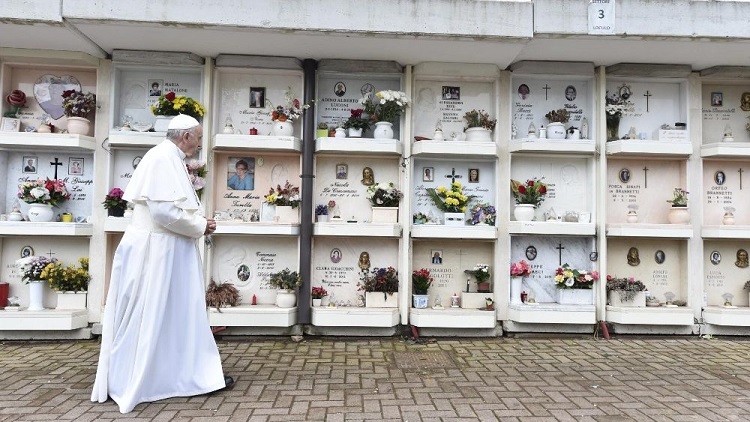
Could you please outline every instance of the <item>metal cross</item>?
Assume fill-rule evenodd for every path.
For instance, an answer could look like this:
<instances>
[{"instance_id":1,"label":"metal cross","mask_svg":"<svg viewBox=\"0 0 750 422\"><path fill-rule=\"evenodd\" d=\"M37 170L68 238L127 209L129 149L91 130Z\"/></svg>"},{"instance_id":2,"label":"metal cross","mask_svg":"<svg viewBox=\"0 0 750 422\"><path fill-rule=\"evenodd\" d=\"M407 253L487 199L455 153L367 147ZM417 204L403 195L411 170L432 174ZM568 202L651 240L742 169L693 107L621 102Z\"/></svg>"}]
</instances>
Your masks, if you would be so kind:
<instances>
[{"instance_id":1,"label":"metal cross","mask_svg":"<svg viewBox=\"0 0 750 422\"><path fill-rule=\"evenodd\" d=\"M452 173L445 176L446 178L450 178L452 179L452 183L456 181L457 178L462 178L462 175L459 175L455 173L455 168L452 168Z\"/></svg>"},{"instance_id":2,"label":"metal cross","mask_svg":"<svg viewBox=\"0 0 750 422\"><path fill-rule=\"evenodd\" d=\"M50 251L46 254L50 256L51 259L54 254L55 256L55 254L50 248Z\"/></svg>"},{"instance_id":3,"label":"metal cross","mask_svg":"<svg viewBox=\"0 0 750 422\"><path fill-rule=\"evenodd\" d=\"M565 247L564 248L560 242L558 246L558 247L555 248L558 249L559 253L559 264L561 267L562 263L562 250L566 248Z\"/></svg>"},{"instance_id":4,"label":"metal cross","mask_svg":"<svg viewBox=\"0 0 750 422\"><path fill-rule=\"evenodd\" d=\"M644 169L644 188L647 188L647 173L649 169L648 170L647 166L644 166L643 171Z\"/></svg>"},{"instance_id":5,"label":"metal cross","mask_svg":"<svg viewBox=\"0 0 750 422\"><path fill-rule=\"evenodd\" d=\"M552 89L546 84L545 85L543 88L545 91L545 100L548 100L548 90Z\"/></svg>"},{"instance_id":6,"label":"metal cross","mask_svg":"<svg viewBox=\"0 0 750 422\"><path fill-rule=\"evenodd\" d=\"M54 162L50 162L50 165L54 166L54 178L57 179L58 177L58 166L62 166L63 164L63 163L59 161L57 157L54 158L55 161Z\"/></svg>"},{"instance_id":7,"label":"metal cross","mask_svg":"<svg viewBox=\"0 0 750 422\"><path fill-rule=\"evenodd\" d=\"M649 110L649 97L653 95L648 92L648 89L644 95L646 97L647 105L647 113Z\"/></svg>"},{"instance_id":8,"label":"metal cross","mask_svg":"<svg viewBox=\"0 0 750 422\"><path fill-rule=\"evenodd\" d=\"M742 189L742 173L744 172L742 168L741 167L738 171L739 175L739 185L741 191Z\"/></svg>"}]
</instances>

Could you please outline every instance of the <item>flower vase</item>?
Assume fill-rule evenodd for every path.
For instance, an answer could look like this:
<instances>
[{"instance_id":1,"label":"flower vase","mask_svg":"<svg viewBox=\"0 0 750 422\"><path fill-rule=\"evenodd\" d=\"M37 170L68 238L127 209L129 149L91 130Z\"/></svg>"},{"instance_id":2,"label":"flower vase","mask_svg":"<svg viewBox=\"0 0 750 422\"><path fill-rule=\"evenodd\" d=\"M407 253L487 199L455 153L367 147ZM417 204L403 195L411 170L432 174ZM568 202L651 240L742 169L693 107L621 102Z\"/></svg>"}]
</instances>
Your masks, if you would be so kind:
<instances>
[{"instance_id":1,"label":"flower vase","mask_svg":"<svg viewBox=\"0 0 750 422\"><path fill-rule=\"evenodd\" d=\"M54 212L52 206L48 204L43 204L36 203L32 204L29 204L29 209L28 213L29 221L34 222L51 222L54 217Z\"/></svg>"},{"instance_id":2,"label":"flower vase","mask_svg":"<svg viewBox=\"0 0 750 422\"><path fill-rule=\"evenodd\" d=\"M688 224L690 221L690 215L688 207L672 207L668 215L668 220L670 224Z\"/></svg>"},{"instance_id":3,"label":"flower vase","mask_svg":"<svg viewBox=\"0 0 750 422\"><path fill-rule=\"evenodd\" d=\"M627 212L626 221L629 223L637 223L638 221L638 216L636 211L632 211L632 210Z\"/></svg>"},{"instance_id":4,"label":"flower vase","mask_svg":"<svg viewBox=\"0 0 750 422\"><path fill-rule=\"evenodd\" d=\"M365 292L365 307L388 308L398 308L398 292L394 292L393 294L389 294L382 292Z\"/></svg>"},{"instance_id":5,"label":"flower vase","mask_svg":"<svg viewBox=\"0 0 750 422\"><path fill-rule=\"evenodd\" d=\"M325 214L326 215L316 215L316 222L329 222L329 215Z\"/></svg>"},{"instance_id":6,"label":"flower vase","mask_svg":"<svg viewBox=\"0 0 750 422\"><path fill-rule=\"evenodd\" d=\"M394 134L393 129L393 124L390 122L381 121L375 123L375 128L373 133L375 139L393 139Z\"/></svg>"},{"instance_id":7,"label":"flower vase","mask_svg":"<svg viewBox=\"0 0 750 422\"><path fill-rule=\"evenodd\" d=\"M155 118L155 122L153 128L155 132L166 132L171 121L175 116L171 116L157 115Z\"/></svg>"},{"instance_id":8,"label":"flower vase","mask_svg":"<svg viewBox=\"0 0 750 422\"><path fill-rule=\"evenodd\" d=\"M492 142L491 131L482 127L473 127L465 129L465 141L470 142Z\"/></svg>"},{"instance_id":9,"label":"flower vase","mask_svg":"<svg viewBox=\"0 0 750 422\"><path fill-rule=\"evenodd\" d=\"M313 298L312 301L312 306L315 307L320 307L322 302L322 298Z\"/></svg>"},{"instance_id":10,"label":"flower vase","mask_svg":"<svg viewBox=\"0 0 750 422\"><path fill-rule=\"evenodd\" d=\"M464 213L458 213L444 212L444 225L451 226L465 226L464 219Z\"/></svg>"},{"instance_id":11,"label":"flower vase","mask_svg":"<svg viewBox=\"0 0 750 422\"><path fill-rule=\"evenodd\" d=\"M553 122L548 124L547 129L547 139L566 139L566 130L564 124L559 122Z\"/></svg>"},{"instance_id":12,"label":"flower vase","mask_svg":"<svg viewBox=\"0 0 750 422\"><path fill-rule=\"evenodd\" d=\"M275 120L273 123L273 136L293 136L294 130L294 126L292 121L288 120L283 122L279 120Z\"/></svg>"},{"instance_id":13,"label":"flower vase","mask_svg":"<svg viewBox=\"0 0 750 422\"><path fill-rule=\"evenodd\" d=\"M532 204L517 204L514 209L513 213L516 221L533 221L535 214L535 206Z\"/></svg>"},{"instance_id":14,"label":"flower vase","mask_svg":"<svg viewBox=\"0 0 750 422\"><path fill-rule=\"evenodd\" d=\"M616 114L612 114L606 113L606 125L607 141L615 141L619 139L619 126L621 115Z\"/></svg>"},{"instance_id":15,"label":"flower vase","mask_svg":"<svg viewBox=\"0 0 750 422\"><path fill-rule=\"evenodd\" d=\"M563 289L557 288L557 303L561 304L578 305L593 305L593 289Z\"/></svg>"},{"instance_id":16,"label":"flower vase","mask_svg":"<svg viewBox=\"0 0 750 422\"><path fill-rule=\"evenodd\" d=\"M290 206L278 206L277 204L275 212L276 222L283 224L299 224L299 214L298 209Z\"/></svg>"},{"instance_id":17,"label":"flower vase","mask_svg":"<svg viewBox=\"0 0 750 422\"><path fill-rule=\"evenodd\" d=\"M372 207L372 216L371 223L398 223L398 207Z\"/></svg>"},{"instance_id":18,"label":"flower vase","mask_svg":"<svg viewBox=\"0 0 750 422\"><path fill-rule=\"evenodd\" d=\"M278 289L276 297L276 306L280 308L293 308L296 304L296 292L293 290Z\"/></svg>"},{"instance_id":19,"label":"flower vase","mask_svg":"<svg viewBox=\"0 0 750 422\"><path fill-rule=\"evenodd\" d=\"M70 134L85 135L89 134L90 126L90 122L88 119L81 117L67 117L67 129Z\"/></svg>"},{"instance_id":20,"label":"flower vase","mask_svg":"<svg viewBox=\"0 0 750 422\"><path fill-rule=\"evenodd\" d=\"M725 225L734 225L735 223L735 217L732 213L728 212L726 213L725 213L722 219L722 224Z\"/></svg>"},{"instance_id":21,"label":"flower vase","mask_svg":"<svg viewBox=\"0 0 750 422\"><path fill-rule=\"evenodd\" d=\"M125 209L121 208L108 208L108 216L115 217L123 217L124 215Z\"/></svg>"},{"instance_id":22,"label":"flower vase","mask_svg":"<svg viewBox=\"0 0 750 422\"><path fill-rule=\"evenodd\" d=\"M348 128L348 137L353 138L361 138L362 136L363 129L359 128L360 129L354 128Z\"/></svg>"},{"instance_id":23,"label":"flower vase","mask_svg":"<svg viewBox=\"0 0 750 422\"><path fill-rule=\"evenodd\" d=\"M523 277L519 276L511 276L510 295L510 304L522 304L521 296L522 290Z\"/></svg>"},{"instance_id":24,"label":"flower vase","mask_svg":"<svg viewBox=\"0 0 750 422\"><path fill-rule=\"evenodd\" d=\"M428 307L429 299L429 295L425 294L413 294L413 307L417 309L425 309Z\"/></svg>"},{"instance_id":25,"label":"flower vase","mask_svg":"<svg viewBox=\"0 0 750 422\"><path fill-rule=\"evenodd\" d=\"M55 309L64 309L68 310L70 309L81 310L86 309L87 292L77 292L69 291L67 292L57 292L57 305Z\"/></svg>"},{"instance_id":26,"label":"flower vase","mask_svg":"<svg viewBox=\"0 0 750 422\"><path fill-rule=\"evenodd\" d=\"M28 283L29 287L29 305L27 310L32 311L39 311L44 310L44 304L43 306L44 296L44 290L47 282L43 280L39 280L37 281L31 281Z\"/></svg>"}]
</instances>

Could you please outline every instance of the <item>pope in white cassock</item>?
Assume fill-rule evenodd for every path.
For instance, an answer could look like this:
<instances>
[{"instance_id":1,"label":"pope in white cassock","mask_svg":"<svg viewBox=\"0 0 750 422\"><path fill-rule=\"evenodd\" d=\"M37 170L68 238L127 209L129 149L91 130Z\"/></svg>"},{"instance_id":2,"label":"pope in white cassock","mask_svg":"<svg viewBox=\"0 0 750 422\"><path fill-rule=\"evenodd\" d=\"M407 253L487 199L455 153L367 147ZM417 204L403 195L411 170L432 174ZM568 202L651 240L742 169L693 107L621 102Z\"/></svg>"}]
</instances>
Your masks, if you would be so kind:
<instances>
[{"instance_id":1,"label":"pope in white cassock","mask_svg":"<svg viewBox=\"0 0 750 422\"><path fill-rule=\"evenodd\" d=\"M122 413L130 412L137 404L171 397L199 395L233 386L234 380L223 375L219 353L207 320L202 265L197 242L204 234L211 234L216 228L215 220L203 218L199 211L199 200L190 182L184 161L184 157L194 155L201 145L202 129L198 121L186 115L178 115L169 124L167 138L144 155L126 189L123 198L134 205L132 220L116 250L102 323L101 351L91 401L105 402L109 395L118 405Z\"/></svg>"}]
</instances>

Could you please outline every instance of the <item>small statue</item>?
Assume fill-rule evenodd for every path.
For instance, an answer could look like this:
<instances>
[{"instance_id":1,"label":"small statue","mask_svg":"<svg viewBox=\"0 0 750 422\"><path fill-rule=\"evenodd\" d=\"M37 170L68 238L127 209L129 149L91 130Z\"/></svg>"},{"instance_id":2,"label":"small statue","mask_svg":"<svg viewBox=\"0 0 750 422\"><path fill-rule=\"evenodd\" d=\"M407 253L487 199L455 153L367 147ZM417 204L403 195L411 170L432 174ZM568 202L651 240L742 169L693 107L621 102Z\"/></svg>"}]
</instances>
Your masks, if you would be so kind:
<instances>
[{"instance_id":1,"label":"small statue","mask_svg":"<svg viewBox=\"0 0 750 422\"><path fill-rule=\"evenodd\" d=\"M557 217L558 217L554 209L555 208L550 207L550 209L543 214L544 216L545 221L557 221Z\"/></svg>"},{"instance_id":2,"label":"small statue","mask_svg":"<svg viewBox=\"0 0 750 422\"><path fill-rule=\"evenodd\" d=\"M442 309L443 309L443 305L442 305L440 296L438 295L436 295L432 309L437 309L435 310Z\"/></svg>"},{"instance_id":3,"label":"small statue","mask_svg":"<svg viewBox=\"0 0 750 422\"><path fill-rule=\"evenodd\" d=\"M537 133L535 125L534 125L532 121L529 125L528 130L528 138L530 138L532 139L537 137Z\"/></svg>"},{"instance_id":4,"label":"small statue","mask_svg":"<svg viewBox=\"0 0 750 422\"><path fill-rule=\"evenodd\" d=\"M459 307L460 299L456 292L451 297L451 307L453 308L457 308Z\"/></svg>"},{"instance_id":5,"label":"small statue","mask_svg":"<svg viewBox=\"0 0 750 422\"><path fill-rule=\"evenodd\" d=\"M358 295L357 298L357 307L365 307L365 297L362 295Z\"/></svg>"},{"instance_id":6,"label":"small statue","mask_svg":"<svg viewBox=\"0 0 750 422\"><path fill-rule=\"evenodd\" d=\"M722 141L725 142L732 142L734 141L733 134L730 124L727 124L724 129L724 132Z\"/></svg>"},{"instance_id":7,"label":"small statue","mask_svg":"<svg viewBox=\"0 0 750 422\"><path fill-rule=\"evenodd\" d=\"M637 132L635 127L633 126L631 126L629 131L628 134L628 138L632 140L638 139L637 138Z\"/></svg>"}]
</instances>

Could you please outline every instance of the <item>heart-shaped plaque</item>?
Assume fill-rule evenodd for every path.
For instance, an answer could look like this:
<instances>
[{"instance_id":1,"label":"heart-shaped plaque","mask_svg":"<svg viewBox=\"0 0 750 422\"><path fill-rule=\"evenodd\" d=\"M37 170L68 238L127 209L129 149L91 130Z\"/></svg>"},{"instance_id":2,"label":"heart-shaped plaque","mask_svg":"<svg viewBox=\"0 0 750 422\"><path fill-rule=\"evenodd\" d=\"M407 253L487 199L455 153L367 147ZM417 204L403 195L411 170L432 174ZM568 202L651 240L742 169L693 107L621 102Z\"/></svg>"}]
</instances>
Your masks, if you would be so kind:
<instances>
[{"instance_id":1,"label":"heart-shaped plaque","mask_svg":"<svg viewBox=\"0 0 750 422\"><path fill-rule=\"evenodd\" d=\"M78 80L72 76L64 76L44 75L35 81L34 88L34 96L41 108L54 119L59 119L64 116L63 99L62 95L65 90L72 90L81 91L81 86Z\"/></svg>"}]
</instances>

